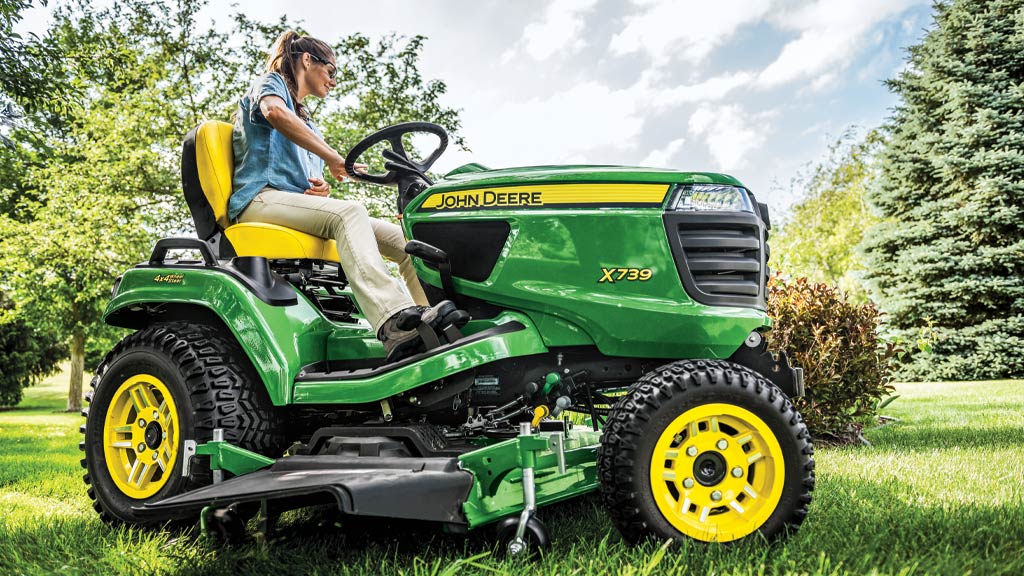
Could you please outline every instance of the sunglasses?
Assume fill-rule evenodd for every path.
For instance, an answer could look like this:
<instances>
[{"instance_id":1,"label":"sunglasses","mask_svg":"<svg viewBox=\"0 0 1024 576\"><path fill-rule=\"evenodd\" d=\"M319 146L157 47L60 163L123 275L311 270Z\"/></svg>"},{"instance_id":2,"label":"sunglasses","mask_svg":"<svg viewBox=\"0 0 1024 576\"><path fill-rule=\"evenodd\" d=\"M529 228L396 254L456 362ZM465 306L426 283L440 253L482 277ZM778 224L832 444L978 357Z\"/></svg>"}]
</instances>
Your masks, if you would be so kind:
<instances>
[{"instance_id":1,"label":"sunglasses","mask_svg":"<svg viewBox=\"0 0 1024 576\"><path fill-rule=\"evenodd\" d=\"M304 52L307 54L316 62L327 67L328 67L328 74L331 79L335 79L337 74L337 68L334 64L323 58L315 54L308 52ZM295 54L302 54L302 52L299 52Z\"/></svg>"}]
</instances>

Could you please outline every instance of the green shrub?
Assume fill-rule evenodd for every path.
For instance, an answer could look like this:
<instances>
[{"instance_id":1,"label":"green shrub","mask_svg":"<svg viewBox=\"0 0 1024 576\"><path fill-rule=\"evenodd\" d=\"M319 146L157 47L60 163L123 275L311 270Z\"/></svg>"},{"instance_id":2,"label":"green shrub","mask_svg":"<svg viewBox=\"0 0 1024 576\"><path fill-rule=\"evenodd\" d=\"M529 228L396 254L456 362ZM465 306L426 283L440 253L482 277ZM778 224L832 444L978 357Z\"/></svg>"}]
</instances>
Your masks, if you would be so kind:
<instances>
[{"instance_id":1,"label":"green shrub","mask_svg":"<svg viewBox=\"0 0 1024 576\"><path fill-rule=\"evenodd\" d=\"M856 440L865 420L875 415L880 401L894 390L891 384L894 364L898 351L894 344L883 342L878 335L881 313L873 303L856 304L846 292L827 284L814 282L802 277L788 283L776 276L769 285L768 313L775 319L775 326L769 334L769 347L773 350L786 350L795 364L804 369L806 395L796 401L813 436L819 440L846 442Z\"/></svg>"},{"instance_id":2,"label":"green shrub","mask_svg":"<svg viewBox=\"0 0 1024 576\"><path fill-rule=\"evenodd\" d=\"M59 362L68 356L67 347L51 334L47 334L30 326L23 320L13 314L13 304L0 293L0 406L14 406L22 399L22 389L57 371Z\"/></svg>"}]
</instances>

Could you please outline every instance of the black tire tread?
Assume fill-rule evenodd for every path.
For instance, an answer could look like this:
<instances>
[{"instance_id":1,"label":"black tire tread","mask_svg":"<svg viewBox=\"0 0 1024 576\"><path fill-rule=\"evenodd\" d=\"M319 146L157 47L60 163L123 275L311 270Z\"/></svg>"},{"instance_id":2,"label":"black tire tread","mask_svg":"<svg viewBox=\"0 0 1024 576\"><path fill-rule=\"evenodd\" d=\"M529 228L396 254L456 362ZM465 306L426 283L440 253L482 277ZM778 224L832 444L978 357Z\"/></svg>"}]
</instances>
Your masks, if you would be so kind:
<instances>
[{"instance_id":1,"label":"black tire tread","mask_svg":"<svg viewBox=\"0 0 1024 576\"><path fill-rule=\"evenodd\" d=\"M257 378L245 379L246 375L256 375L248 358L231 335L218 326L178 322L152 325L126 336L107 353L91 381L88 397L90 401L103 376L115 359L128 352L139 349L158 350L168 355L179 367L184 376L194 412L195 440L200 443L211 440L214 428L225 429L225 440L248 450L271 456L278 456L287 445L282 423L269 398L262 382ZM213 480L209 467L194 459L184 491L191 490L208 484ZM96 496L95 487L90 485L88 492L94 509L107 524L118 524L120 520L106 510ZM88 471L83 478L87 485L93 484ZM85 435L89 421L79 429ZM83 457L81 464L87 470L88 460Z\"/></svg>"},{"instance_id":2,"label":"black tire tread","mask_svg":"<svg viewBox=\"0 0 1024 576\"><path fill-rule=\"evenodd\" d=\"M643 517L640 499L632 484L636 461L639 457L637 441L645 434L646 424L663 404L676 395L698 387L734 387L761 397L782 414L799 446L800 492L798 504L783 521L786 529L796 529L805 520L815 483L813 448L810 436L802 417L783 392L755 371L735 363L719 360L683 360L666 365L647 373L622 396L612 409L602 435L597 461L602 499L614 525L626 541L634 543L656 535Z\"/></svg>"}]
</instances>

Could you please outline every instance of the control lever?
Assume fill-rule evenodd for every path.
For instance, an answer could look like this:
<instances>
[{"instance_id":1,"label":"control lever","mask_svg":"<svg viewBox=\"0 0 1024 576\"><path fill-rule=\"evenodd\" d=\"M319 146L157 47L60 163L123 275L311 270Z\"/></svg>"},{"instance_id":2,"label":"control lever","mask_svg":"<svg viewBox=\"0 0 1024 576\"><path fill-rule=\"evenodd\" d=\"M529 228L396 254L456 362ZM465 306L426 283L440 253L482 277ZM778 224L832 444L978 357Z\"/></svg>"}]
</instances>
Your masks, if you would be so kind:
<instances>
[{"instance_id":1,"label":"control lever","mask_svg":"<svg viewBox=\"0 0 1024 576\"><path fill-rule=\"evenodd\" d=\"M448 261L448 256L446 252L434 246L418 240L411 240L406 244L405 249L406 253L432 263L437 264Z\"/></svg>"},{"instance_id":2,"label":"control lever","mask_svg":"<svg viewBox=\"0 0 1024 576\"><path fill-rule=\"evenodd\" d=\"M406 253L419 258L436 266L441 276L442 287L445 294L445 298L456 302L454 285L450 262L447 253L436 247L418 240L411 240L406 244L405 249Z\"/></svg>"}]
</instances>

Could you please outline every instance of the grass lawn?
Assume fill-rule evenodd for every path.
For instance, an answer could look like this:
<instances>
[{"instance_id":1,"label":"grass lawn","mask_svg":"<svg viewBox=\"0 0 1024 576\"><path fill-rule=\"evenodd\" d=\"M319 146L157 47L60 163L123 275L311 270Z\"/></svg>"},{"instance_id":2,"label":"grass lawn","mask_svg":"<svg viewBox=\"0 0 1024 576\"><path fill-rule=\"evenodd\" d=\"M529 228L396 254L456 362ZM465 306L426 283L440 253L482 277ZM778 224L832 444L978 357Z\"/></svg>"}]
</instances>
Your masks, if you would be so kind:
<instances>
[{"instance_id":1,"label":"grass lawn","mask_svg":"<svg viewBox=\"0 0 1024 576\"><path fill-rule=\"evenodd\" d=\"M301 574L472 574L476 573L601 574L939 574L1024 575L1024 382L1014 381L899 385L900 398L884 410L899 421L866 431L871 447L820 449L816 456L818 480L810 513L800 533L772 546L754 541L733 546L687 544L662 550L655 542L635 549L621 543L594 496L540 511L555 538L553 551L539 563L501 562L492 557L488 529L463 537L443 534L434 525L336 522L326 514L294 513L284 518L276 542L220 551L194 535L107 528L93 512L79 464L80 416L63 413L67 374L62 374L26 391L21 407L0 412L0 574Z\"/></svg>"}]
</instances>

